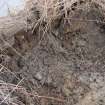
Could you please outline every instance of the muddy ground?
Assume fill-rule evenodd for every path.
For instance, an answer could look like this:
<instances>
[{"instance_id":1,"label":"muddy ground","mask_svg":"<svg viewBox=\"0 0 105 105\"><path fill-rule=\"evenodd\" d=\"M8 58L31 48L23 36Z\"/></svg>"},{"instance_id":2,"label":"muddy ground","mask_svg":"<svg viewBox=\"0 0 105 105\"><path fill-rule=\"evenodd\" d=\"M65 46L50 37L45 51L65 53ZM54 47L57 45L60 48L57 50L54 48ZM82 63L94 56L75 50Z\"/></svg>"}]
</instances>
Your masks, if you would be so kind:
<instances>
[{"instance_id":1,"label":"muddy ground","mask_svg":"<svg viewBox=\"0 0 105 105\"><path fill-rule=\"evenodd\" d=\"M83 2L80 2L79 8L77 8L78 4L74 4L75 8L72 8L72 13L68 11L68 18L65 18L65 14L63 14L55 20L50 24L45 22L41 24L36 28L32 34L31 30L25 31L27 30L22 30L13 35L14 41L11 47L1 39L1 43L3 47L1 50L0 59L1 72L0 75L0 89L1 105L60 105L105 105L105 46L105 24L104 19L105 21L104 11L100 8L98 4L92 3L88 5ZM13 87L21 81L22 80L18 87L12 91ZM3 97L6 97L10 91L11 93L3 102ZM31 24L29 20L27 21ZM50 27L51 24L51 29Z\"/></svg>"}]
</instances>

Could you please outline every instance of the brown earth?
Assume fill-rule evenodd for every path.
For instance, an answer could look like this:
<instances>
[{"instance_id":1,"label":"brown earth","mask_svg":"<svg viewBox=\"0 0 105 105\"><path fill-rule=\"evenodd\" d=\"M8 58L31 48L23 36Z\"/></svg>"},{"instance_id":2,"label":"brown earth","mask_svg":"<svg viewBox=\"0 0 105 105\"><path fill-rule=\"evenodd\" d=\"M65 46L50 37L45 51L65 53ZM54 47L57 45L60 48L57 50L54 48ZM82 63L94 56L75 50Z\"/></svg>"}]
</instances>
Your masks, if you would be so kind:
<instances>
[{"instance_id":1,"label":"brown earth","mask_svg":"<svg viewBox=\"0 0 105 105\"><path fill-rule=\"evenodd\" d=\"M105 63L104 59L105 49L105 31L104 12L98 4L89 2L85 2L81 1L74 3L71 9L67 11L67 18L64 13L55 19L50 22L43 21L38 25L36 27L33 32L29 28L27 31L23 30L19 31L12 36L14 40L11 46L5 45L5 36L1 40L2 46L4 45L7 47L1 49L0 54L1 52L0 59L0 64L1 68L3 68L0 74L1 85L1 89L0 95L1 105L14 105L13 102L17 105L90 105L105 105L105 91L104 93L105 87ZM24 78L21 84L21 86L14 90L10 95L10 101L6 101L6 98L2 103L3 97L2 93L8 94L13 88L13 83L15 87L15 85ZM31 21L32 18L27 20L29 24L33 24ZM6 86L2 84L6 81ZM2 89L5 88L5 90Z\"/></svg>"}]
</instances>

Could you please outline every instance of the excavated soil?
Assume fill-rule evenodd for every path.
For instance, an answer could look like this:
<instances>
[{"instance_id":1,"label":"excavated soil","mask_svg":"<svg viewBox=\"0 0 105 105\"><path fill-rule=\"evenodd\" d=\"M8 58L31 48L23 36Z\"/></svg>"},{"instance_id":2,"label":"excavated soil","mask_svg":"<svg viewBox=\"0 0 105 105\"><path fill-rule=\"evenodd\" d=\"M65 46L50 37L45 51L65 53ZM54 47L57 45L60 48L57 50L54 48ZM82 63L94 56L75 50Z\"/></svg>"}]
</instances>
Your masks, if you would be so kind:
<instances>
[{"instance_id":1,"label":"excavated soil","mask_svg":"<svg viewBox=\"0 0 105 105\"><path fill-rule=\"evenodd\" d=\"M21 87L11 93L10 97L15 99L12 101L18 105L90 105L105 105L105 60L105 32L104 13L98 5L93 3L89 8L86 4L82 10L80 5L79 9L72 7L73 11L72 15L68 13L68 19L63 15L53 22L53 23L50 29L49 24L45 23L41 24L41 27L37 26L37 29L33 33L29 29L28 31L22 30L18 32L14 35L14 42L12 45L12 47L8 45L1 50L0 60L0 64L5 66L0 74L0 80L8 83L16 85L23 77L24 79L21 84ZM6 94L9 93L9 89L4 91ZM2 45L6 43L1 40ZM5 101L3 105L7 105ZM11 86L7 88L11 88ZM34 97L32 96L37 95ZM44 97L37 97L42 96ZM54 98L56 99L51 99ZM14 103L10 104L11 105Z\"/></svg>"}]
</instances>

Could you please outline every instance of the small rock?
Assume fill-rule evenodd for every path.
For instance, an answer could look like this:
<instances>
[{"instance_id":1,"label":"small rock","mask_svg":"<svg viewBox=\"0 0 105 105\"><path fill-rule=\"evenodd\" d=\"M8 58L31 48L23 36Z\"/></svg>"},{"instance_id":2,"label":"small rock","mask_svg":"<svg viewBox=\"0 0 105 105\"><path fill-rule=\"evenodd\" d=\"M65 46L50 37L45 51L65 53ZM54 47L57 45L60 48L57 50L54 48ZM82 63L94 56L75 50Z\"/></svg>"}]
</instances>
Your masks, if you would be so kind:
<instances>
[{"instance_id":1,"label":"small rock","mask_svg":"<svg viewBox=\"0 0 105 105\"><path fill-rule=\"evenodd\" d=\"M86 41L82 40L80 40L79 42L78 40L78 45L83 46L87 45L86 44Z\"/></svg>"},{"instance_id":2,"label":"small rock","mask_svg":"<svg viewBox=\"0 0 105 105\"><path fill-rule=\"evenodd\" d=\"M39 71L35 76L36 79L40 81L42 80L42 75Z\"/></svg>"}]
</instances>

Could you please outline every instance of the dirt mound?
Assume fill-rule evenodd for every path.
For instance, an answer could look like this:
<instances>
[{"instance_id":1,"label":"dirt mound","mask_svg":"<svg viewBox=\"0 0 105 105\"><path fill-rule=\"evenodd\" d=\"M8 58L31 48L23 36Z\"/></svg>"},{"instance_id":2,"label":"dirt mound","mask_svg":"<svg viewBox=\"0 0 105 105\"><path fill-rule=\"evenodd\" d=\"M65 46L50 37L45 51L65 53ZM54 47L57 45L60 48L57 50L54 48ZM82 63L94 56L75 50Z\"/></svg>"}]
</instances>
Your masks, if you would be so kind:
<instances>
[{"instance_id":1,"label":"dirt mound","mask_svg":"<svg viewBox=\"0 0 105 105\"><path fill-rule=\"evenodd\" d=\"M29 15L24 14L20 13L19 16L22 14L22 16L27 16L27 19L23 19L27 23L27 27L21 23L22 27L16 32L12 34L7 34L12 31L6 31L5 30L0 33L0 48L1 46L0 55L0 65L1 69L0 78L0 99L1 105L7 104L12 105L73 105L89 105L87 104L96 105L105 105L105 94L104 90L105 86L105 67L104 56L105 50L104 52L105 46L104 48L105 42L105 31L104 12L103 5L93 1L89 0L66 0L67 2L66 6L64 1L60 0L59 2L52 0L50 4L45 8L45 14L43 8L43 3L37 2L36 1L32 3L32 0L28 6L29 11L30 11ZM68 3L72 3L69 6ZM13 30L17 28L15 26ZM67 8L65 12L65 7ZM47 0L44 1L47 3ZM56 7L53 9L51 8Z\"/></svg>"}]
</instances>

